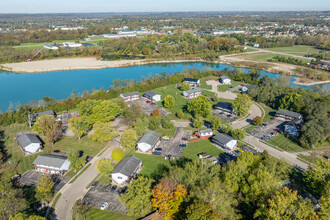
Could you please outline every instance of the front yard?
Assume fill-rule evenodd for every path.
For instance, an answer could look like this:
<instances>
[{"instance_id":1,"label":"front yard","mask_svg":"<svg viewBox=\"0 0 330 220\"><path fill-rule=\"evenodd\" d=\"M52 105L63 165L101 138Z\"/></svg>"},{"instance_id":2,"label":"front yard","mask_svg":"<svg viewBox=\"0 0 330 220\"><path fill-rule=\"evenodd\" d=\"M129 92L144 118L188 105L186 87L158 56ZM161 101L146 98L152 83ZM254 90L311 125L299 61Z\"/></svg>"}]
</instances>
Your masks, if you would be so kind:
<instances>
[{"instance_id":1,"label":"front yard","mask_svg":"<svg viewBox=\"0 0 330 220\"><path fill-rule=\"evenodd\" d=\"M218 157L220 154L224 153L221 149L213 145L209 139L205 139L207 140L202 140L197 142L191 143L188 144L184 151L182 156L193 160L197 158L198 158L198 154L201 153L205 152L212 156Z\"/></svg>"}]
</instances>

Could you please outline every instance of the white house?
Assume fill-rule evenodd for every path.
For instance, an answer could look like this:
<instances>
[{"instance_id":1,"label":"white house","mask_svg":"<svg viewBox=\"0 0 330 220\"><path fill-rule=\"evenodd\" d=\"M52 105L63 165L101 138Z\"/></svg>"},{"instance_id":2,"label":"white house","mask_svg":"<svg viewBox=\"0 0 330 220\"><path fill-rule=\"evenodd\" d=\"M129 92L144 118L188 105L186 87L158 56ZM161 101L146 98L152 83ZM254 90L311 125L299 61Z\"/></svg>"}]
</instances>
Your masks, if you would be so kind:
<instances>
[{"instance_id":1,"label":"white house","mask_svg":"<svg viewBox=\"0 0 330 220\"><path fill-rule=\"evenodd\" d=\"M182 82L186 82L187 83L191 86L199 86L200 84L200 80L198 79L188 78L184 78Z\"/></svg>"},{"instance_id":2,"label":"white house","mask_svg":"<svg viewBox=\"0 0 330 220\"><path fill-rule=\"evenodd\" d=\"M140 93L136 91L132 92L120 94L120 95L126 102L128 101L132 101L137 100L141 98Z\"/></svg>"},{"instance_id":3,"label":"white house","mask_svg":"<svg viewBox=\"0 0 330 220\"><path fill-rule=\"evenodd\" d=\"M24 153L27 154L32 154L38 152L42 150L42 142L37 135L33 134L23 134L19 136L16 139L18 143L21 147Z\"/></svg>"},{"instance_id":4,"label":"white house","mask_svg":"<svg viewBox=\"0 0 330 220\"><path fill-rule=\"evenodd\" d=\"M33 166L36 171L45 173L56 174L63 174L68 170L70 166L70 161L66 158L68 157L62 156L49 154L45 154L43 155L39 155L33 162Z\"/></svg>"},{"instance_id":5,"label":"white house","mask_svg":"<svg viewBox=\"0 0 330 220\"><path fill-rule=\"evenodd\" d=\"M111 173L112 181L117 184L121 185L128 184L131 180L135 178L142 168L142 160L134 156L129 156L131 157L126 157L121 160L116 166Z\"/></svg>"},{"instance_id":6,"label":"white house","mask_svg":"<svg viewBox=\"0 0 330 220\"><path fill-rule=\"evenodd\" d=\"M60 45L58 44L46 44L45 43L44 48L54 50L56 50L60 48Z\"/></svg>"},{"instance_id":7,"label":"white house","mask_svg":"<svg viewBox=\"0 0 330 220\"><path fill-rule=\"evenodd\" d=\"M206 129L202 130L199 130L198 132L198 136L201 137L206 137L214 135L213 134L213 133L212 129Z\"/></svg>"},{"instance_id":8,"label":"white house","mask_svg":"<svg viewBox=\"0 0 330 220\"><path fill-rule=\"evenodd\" d=\"M150 100L151 101L156 102L161 101L161 95L156 93L152 91L146 91L143 96Z\"/></svg>"},{"instance_id":9,"label":"white house","mask_svg":"<svg viewBox=\"0 0 330 220\"><path fill-rule=\"evenodd\" d=\"M136 34L132 33L130 34L104 34L103 36L106 38L110 38L115 39L129 37L136 37Z\"/></svg>"},{"instance_id":10,"label":"white house","mask_svg":"<svg viewBox=\"0 0 330 220\"><path fill-rule=\"evenodd\" d=\"M150 151L155 147L158 145L160 138L161 135L158 133L154 131L150 131L150 132L145 133L140 139L137 143L137 150L144 152L146 152Z\"/></svg>"},{"instance_id":11,"label":"white house","mask_svg":"<svg viewBox=\"0 0 330 220\"><path fill-rule=\"evenodd\" d=\"M186 99L187 98L191 99L199 96L202 95L202 90L198 88L197 89L193 89L185 91L183 91L183 95Z\"/></svg>"},{"instance_id":12,"label":"white house","mask_svg":"<svg viewBox=\"0 0 330 220\"><path fill-rule=\"evenodd\" d=\"M231 84L231 79L227 76L221 76L219 82L220 80L220 83L225 84L228 85L226 84Z\"/></svg>"},{"instance_id":13,"label":"white house","mask_svg":"<svg viewBox=\"0 0 330 220\"><path fill-rule=\"evenodd\" d=\"M206 164L213 165L217 164L220 161L216 158L217 157L211 156L207 153L203 152L205 153L202 153L198 154L198 156L201 160L202 161L206 163Z\"/></svg>"},{"instance_id":14,"label":"white house","mask_svg":"<svg viewBox=\"0 0 330 220\"><path fill-rule=\"evenodd\" d=\"M228 149L231 150L235 149L236 145L237 147L238 142L237 140L226 134L222 133L219 133L213 137L212 140L212 141L220 146Z\"/></svg>"},{"instance_id":15,"label":"white house","mask_svg":"<svg viewBox=\"0 0 330 220\"><path fill-rule=\"evenodd\" d=\"M71 42L65 42L64 44L63 42L63 47L67 47L72 48L80 47L83 45L81 43Z\"/></svg>"}]
</instances>

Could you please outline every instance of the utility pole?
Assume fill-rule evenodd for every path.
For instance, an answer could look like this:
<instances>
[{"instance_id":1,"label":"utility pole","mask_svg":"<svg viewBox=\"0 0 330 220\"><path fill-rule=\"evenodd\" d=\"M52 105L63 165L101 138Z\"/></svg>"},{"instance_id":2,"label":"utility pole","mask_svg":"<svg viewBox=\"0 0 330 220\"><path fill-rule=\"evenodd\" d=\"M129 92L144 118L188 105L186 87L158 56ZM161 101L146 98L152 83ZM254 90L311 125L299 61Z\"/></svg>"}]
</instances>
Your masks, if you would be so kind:
<instances>
[{"instance_id":1,"label":"utility pole","mask_svg":"<svg viewBox=\"0 0 330 220\"><path fill-rule=\"evenodd\" d=\"M32 126L32 120L31 113L29 113L28 116L28 122L30 129Z\"/></svg>"}]
</instances>

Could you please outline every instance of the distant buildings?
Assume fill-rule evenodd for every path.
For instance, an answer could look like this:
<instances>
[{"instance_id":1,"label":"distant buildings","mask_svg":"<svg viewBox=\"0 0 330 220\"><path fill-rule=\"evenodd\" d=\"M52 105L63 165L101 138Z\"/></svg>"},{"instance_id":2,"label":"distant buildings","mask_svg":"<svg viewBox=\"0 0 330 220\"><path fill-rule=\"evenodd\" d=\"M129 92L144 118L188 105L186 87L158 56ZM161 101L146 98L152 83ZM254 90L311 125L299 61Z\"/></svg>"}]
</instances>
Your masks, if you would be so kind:
<instances>
[{"instance_id":1,"label":"distant buildings","mask_svg":"<svg viewBox=\"0 0 330 220\"><path fill-rule=\"evenodd\" d=\"M140 139L137 143L137 149L142 152L148 152L150 151L158 145L160 140L161 135L158 133L154 131L150 131L150 132L145 133Z\"/></svg>"},{"instance_id":2,"label":"distant buildings","mask_svg":"<svg viewBox=\"0 0 330 220\"><path fill-rule=\"evenodd\" d=\"M244 33L247 31L241 30L213 30L213 35L218 35L231 34L235 33L237 34Z\"/></svg>"},{"instance_id":3,"label":"distant buildings","mask_svg":"<svg viewBox=\"0 0 330 220\"><path fill-rule=\"evenodd\" d=\"M60 48L75 48L83 46L83 44L82 43L68 42L64 42L66 43L62 43L56 44L58 43L52 44L46 44L45 43L44 48L54 50L56 50Z\"/></svg>"},{"instance_id":4,"label":"distant buildings","mask_svg":"<svg viewBox=\"0 0 330 220\"><path fill-rule=\"evenodd\" d=\"M119 95L124 99L125 102L138 100L139 99L141 98L140 93L137 91L133 91L135 92L124 93Z\"/></svg>"},{"instance_id":5,"label":"distant buildings","mask_svg":"<svg viewBox=\"0 0 330 220\"><path fill-rule=\"evenodd\" d=\"M151 91L147 91L142 95L151 101L156 102L161 101L161 95L156 93L156 92Z\"/></svg>"},{"instance_id":6,"label":"distant buildings","mask_svg":"<svg viewBox=\"0 0 330 220\"><path fill-rule=\"evenodd\" d=\"M70 161L66 158L68 157L62 156L49 154L45 154L43 155L39 155L33 162L33 166L36 171L45 173L56 174L63 174L68 170L70 166Z\"/></svg>"},{"instance_id":7,"label":"distant buildings","mask_svg":"<svg viewBox=\"0 0 330 220\"><path fill-rule=\"evenodd\" d=\"M108 38L115 39L129 37L136 37L136 34L132 33L133 34L104 34L103 37Z\"/></svg>"},{"instance_id":8,"label":"distant buildings","mask_svg":"<svg viewBox=\"0 0 330 220\"><path fill-rule=\"evenodd\" d=\"M131 157L126 157L121 160L116 166L111 173L111 176L113 183L121 185L125 185L129 184L130 181L135 178L142 169L142 160L134 156L129 156Z\"/></svg>"},{"instance_id":9,"label":"distant buildings","mask_svg":"<svg viewBox=\"0 0 330 220\"><path fill-rule=\"evenodd\" d=\"M193 89L185 91L182 92L184 93L182 93L184 97L190 99L198 97L198 96L202 95L202 89L196 88L198 89Z\"/></svg>"},{"instance_id":10,"label":"distant buildings","mask_svg":"<svg viewBox=\"0 0 330 220\"><path fill-rule=\"evenodd\" d=\"M226 134L222 133L219 133L213 137L212 140L214 143L222 147L230 150L234 150L237 146L238 145L238 141L230 136Z\"/></svg>"},{"instance_id":11,"label":"distant buildings","mask_svg":"<svg viewBox=\"0 0 330 220\"><path fill-rule=\"evenodd\" d=\"M54 117L56 117L56 113L52 110L48 110L46 111L45 111L37 113L32 114L32 118L33 116L32 120L34 121L39 117L46 115L50 115Z\"/></svg>"},{"instance_id":12,"label":"distant buildings","mask_svg":"<svg viewBox=\"0 0 330 220\"><path fill-rule=\"evenodd\" d=\"M16 139L17 141L26 156L27 155L32 154L38 152L42 150L42 142L39 137L35 134L20 134Z\"/></svg>"}]
</instances>

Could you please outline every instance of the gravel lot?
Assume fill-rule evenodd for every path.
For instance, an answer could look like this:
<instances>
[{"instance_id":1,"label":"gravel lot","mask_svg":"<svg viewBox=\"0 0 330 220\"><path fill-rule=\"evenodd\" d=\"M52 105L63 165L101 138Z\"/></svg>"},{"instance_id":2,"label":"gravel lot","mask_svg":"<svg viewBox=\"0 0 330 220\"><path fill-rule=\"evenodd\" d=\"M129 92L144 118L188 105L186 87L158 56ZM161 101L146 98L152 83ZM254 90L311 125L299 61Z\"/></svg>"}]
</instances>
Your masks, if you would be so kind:
<instances>
[{"instance_id":1,"label":"gravel lot","mask_svg":"<svg viewBox=\"0 0 330 220\"><path fill-rule=\"evenodd\" d=\"M256 137L260 139L265 135L267 135L271 136L271 132L272 133L276 134L279 133L273 130L278 129L286 122L279 120L275 119L273 120L269 120L269 121L265 123L264 122L265 126L260 126L250 131L250 135L251 134Z\"/></svg>"},{"instance_id":2,"label":"gravel lot","mask_svg":"<svg viewBox=\"0 0 330 220\"><path fill-rule=\"evenodd\" d=\"M137 101L141 107L143 113L146 115L150 116L152 113L154 109L158 108L161 112L161 116L164 117L169 114L170 114L170 112L160 106L159 106L155 104L153 105L149 103L146 103L147 100L145 99L141 99Z\"/></svg>"}]
</instances>

